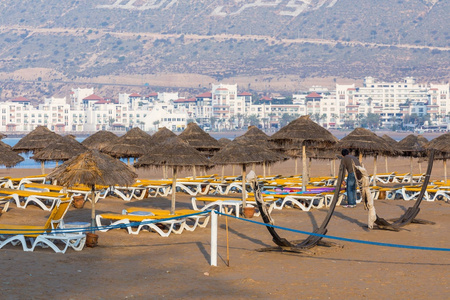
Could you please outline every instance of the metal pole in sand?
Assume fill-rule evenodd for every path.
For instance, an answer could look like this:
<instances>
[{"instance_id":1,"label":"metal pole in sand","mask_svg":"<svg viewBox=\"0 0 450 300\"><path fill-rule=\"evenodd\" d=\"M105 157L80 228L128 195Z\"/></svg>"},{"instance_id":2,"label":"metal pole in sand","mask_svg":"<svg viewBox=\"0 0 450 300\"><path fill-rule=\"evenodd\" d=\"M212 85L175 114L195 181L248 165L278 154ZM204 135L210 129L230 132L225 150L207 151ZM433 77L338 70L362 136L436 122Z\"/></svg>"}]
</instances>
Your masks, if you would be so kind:
<instances>
[{"instance_id":1,"label":"metal pole in sand","mask_svg":"<svg viewBox=\"0 0 450 300\"><path fill-rule=\"evenodd\" d=\"M225 216L226 224L226 239L227 255L227 264L228 268L230 266L229 251L229 237L228 224L228 220L227 216Z\"/></svg>"},{"instance_id":2,"label":"metal pole in sand","mask_svg":"<svg viewBox=\"0 0 450 300\"><path fill-rule=\"evenodd\" d=\"M211 255L210 260L211 258L210 265L213 266L217 266L217 219L217 215L215 210L214 210L212 211L211 212Z\"/></svg>"}]
</instances>

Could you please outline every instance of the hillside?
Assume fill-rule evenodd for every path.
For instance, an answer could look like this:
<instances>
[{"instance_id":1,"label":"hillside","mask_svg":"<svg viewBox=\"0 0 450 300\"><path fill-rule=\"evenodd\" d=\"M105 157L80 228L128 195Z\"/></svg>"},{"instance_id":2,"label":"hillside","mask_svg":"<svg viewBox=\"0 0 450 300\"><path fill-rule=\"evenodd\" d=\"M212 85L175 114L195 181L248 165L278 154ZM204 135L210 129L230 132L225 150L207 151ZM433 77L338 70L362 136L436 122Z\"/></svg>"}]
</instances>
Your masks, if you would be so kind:
<instances>
[{"instance_id":1,"label":"hillside","mask_svg":"<svg viewBox=\"0 0 450 300\"><path fill-rule=\"evenodd\" d=\"M0 6L0 80L14 80L13 86L43 83L48 94L48 81L58 88L66 83L127 84L141 86L147 83L151 86L201 88L215 81L236 82L245 89L287 91L299 90L299 83L306 78L327 78L331 80L349 79L360 80L366 75L388 80L398 80L407 76L414 76L423 81L448 81L450 50L450 2L445 0L359 0L319 0L303 1L281 0L222 1L141 0L82 0L76 1L60 0L22 1L2 0ZM13 95L12 89L4 86L1 98Z\"/></svg>"}]
</instances>

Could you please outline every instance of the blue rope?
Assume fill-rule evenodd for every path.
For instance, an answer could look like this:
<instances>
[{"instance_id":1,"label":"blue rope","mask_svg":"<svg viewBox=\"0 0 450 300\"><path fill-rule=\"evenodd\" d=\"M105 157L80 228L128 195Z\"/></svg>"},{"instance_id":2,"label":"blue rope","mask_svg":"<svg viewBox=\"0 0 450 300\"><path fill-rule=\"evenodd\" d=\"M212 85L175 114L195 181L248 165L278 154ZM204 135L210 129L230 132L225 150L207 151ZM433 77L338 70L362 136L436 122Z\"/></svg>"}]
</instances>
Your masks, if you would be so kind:
<instances>
[{"instance_id":1,"label":"blue rope","mask_svg":"<svg viewBox=\"0 0 450 300\"><path fill-rule=\"evenodd\" d=\"M245 219L215 211L217 214L248 222L255 224L287 231L303 234L344 241L363 244L367 244L371 245L389 247L411 249L417 250L440 251L450 251L450 248L426 247L387 243L367 241L320 234L311 232L293 229L264 223L252 220ZM155 220L151 220L140 222L132 222L128 224L123 224L88 227L61 229L53 229L51 233L69 233L90 232L102 230L119 229L124 229L128 227L158 223L165 221L167 221L199 215L212 212L210 210L206 210L201 212ZM9 231L28 232L28 233L48 231L44 229L6 229ZM0 235L2 234L0 228Z\"/></svg>"},{"instance_id":2,"label":"blue rope","mask_svg":"<svg viewBox=\"0 0 450 300\"><path fill-rule=\"evenodd\" d=\"M345 241L349 242L379 246L400 248L413 249L418 250L441 251L450 251L450 248L426 247L420 246L416 246L397 244L386 243L367 241L360 240L340 237L320 234L316 233L298 230L279 226L264 223L252 220L244 219L235 216L222 213L216 211L217 214L226 216L256 224L274 228L307 235L311 235L321 237L337 240Z\"/></svg>"}]
</instances>

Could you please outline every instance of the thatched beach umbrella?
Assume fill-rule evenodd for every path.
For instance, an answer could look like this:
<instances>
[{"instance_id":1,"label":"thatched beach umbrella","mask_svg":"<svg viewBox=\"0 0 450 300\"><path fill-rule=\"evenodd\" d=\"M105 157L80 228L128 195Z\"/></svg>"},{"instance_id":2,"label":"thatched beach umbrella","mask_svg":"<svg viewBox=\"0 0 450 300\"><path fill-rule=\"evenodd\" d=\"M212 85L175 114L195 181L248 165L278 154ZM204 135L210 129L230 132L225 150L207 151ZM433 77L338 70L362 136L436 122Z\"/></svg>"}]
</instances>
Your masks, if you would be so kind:
<instances>
[{"instance_id":1,"label":"thatched beach umbrella","mask_svg":"<svg viewBox=\"0 0 450 300\"><path fill-rule=\"evenodd\" d=\"M239 140L245 138L247 138L256 142L261 141L268 141L269 137L267 134L266 134L261 130L255 126L249 126L247 132L242 135L238 137L235 138L235 140Z\"/></svg>"},{"instance_id":2,"label":"thatched beach umbrella","mask_svg":"<svg viewBox=\"0 0 450 300\"><path fill-rule=\"evenodd\" d=\"M413 157L424 157L427 155L425 146L429 142L422 136L418 136L411 134L398 142L398 149L402 154L403 156L410 157L410 166L411 182L412 186L413 166Z\"/></svg>"},{"instance_id":3,"label":"thatched beach umbrella","mask_svg":"<svg viewBox=\"0 0 450 300\"><path fill-rule=\"evenodd\" d=\"M220 138L218 141L221 146L222 147L223 147L230 143L231 141L230 139L226 138Z\"/></svg>"},{"instance_id":4,"label":"thatched beach umbrella","mask_svg":"<svg viewBox=\"0 0 450 300\"><path fill-rule=\"evenodd\" d=\"M160 127L156 133L152 135L152 141L154 146L159 145L166 142L168 140L177 137L177 135L170 130L165 127ZM163 177L164 179L167 178L167 167L165 166L161 169L163 169Z\"/></svg>"},{"instance_id":5,"label":"thatched beach umbrella","mask_svg":"<svg viewBox=\"0 0 450 300\"><path fill-rule=\"evenodd\" d=\"M270 137L269 140L274 142L284 148L286 153L296 155L298 158L298 150L302 148L302 159L303 163L302 178L302 189L305 190L308 182L307 161L306 147L317 148L328 148L334 145L338 140L326 129L311 120L309 116L305 115L291 122Z\"/></svg>"},{"instance_id":6,"label":"thatched beach umbrella","mask_svg":"<svg viewBox=\"0 0 450 300\"><path fill-rule=\"evenodd\" d=\"M101 130L102 131L97 131L95 134L91 135L85 139L81 142L83 145L89 149L101 150L105 147L107 146L115 143L119 137L113 133L109 131Z\"/></svg>"},{"instance_id":7,"label":"thatched beach umbrella","mask_svg":"<svg viewBox=\"0 0 450 300\"><path fill-rule=\"evenodd\" d=\"M45 126L38 126L38 127L19 140L17 144L13 148L13 150L20 153L29 152L34 152L41 150L46 147L50 143L57 140L62 138L61 136L51 131Z\"/></svg>"},{"instance_id":8,"label":"thatched beach umbrella","mask_svg":"<svg viewBox=\"0 0 450 300\"><path fill-rule=\"evenodd\" d=\"M31 152L35 153L43 149L51 143L58 140L62 139L63 137L51 131L45 126L38 126L36 128L21 139L19 141L13 148L14 151L21 153ZM45 172L44 162L42 160L41 165L41 169L43 175Z\"/></svg>"},{"instance_id":9,"label":"thatched beach umbrella","mask_svg":"<svg viewBox=\"0 0 450 300\"><path fill-rule=\"evenodd\" d=\"M247 143L252 143L259 144L270 149L274 151L276 151L276 146L269 141L269 136L257 127L252 125L248 127L248 130L244 134L240 136L235 138L235 140L246 140ZM266 173L266 164L263 164L263 175L265 179ZM270 171L270 163L269 165L269 173Z\"/></svg>"},{"instance_id":10,"label":"thatched beach umbrella","mask_svg":"<svg viewBox=\"0 0 450 300\"><path fill-rule=\"evenodd\" d=\"M57 140L51 143L46 147L38 152L33 156L31 158L36 161L44 162L51 161L66 161L86 151L88 149L73 138L67 136Z\"/></svg>"},{"instance_id":11,"label":"thatched beach umbrella","mask_svg":"<svg viewBox=\"0 0 450 300\"><path fill-rule=\"evenodd\" d=\"M101 151L114 157L119 158L127 158L129 163L129 158L137 158L145 154L153 145L151 136L140 129L136 127L130 130L124 135L117 139L114 144L109 145L103 148Z\"/></svg>"},{"instance_id":12,"label":"thatched beach umbrella","mask_svg":"<svg viewBox=\"0 0 450 300\"><path fill-rule=\"evenodd\" d=\"M443 160L444 168L444 180L447 181L447 165L446 161L449 156L450 152L450 132L435 138L429 142L426 146L427 150L429 150L434 149L436 153L438 153L437 159L441 159Z\"/></svg>"},{"instance_id":13,"label":"thatched beach umbrella","mask_svg":"<svg viewBox=\"0 0 450 300\"><path fill-rule=\"evenodd\" d=\"M2 145L0 145L0 153L1 151L0 160L0 165L2 165L8 168L10 168L16 165L24 160L24 158L12 150L11 147L6 147Z\"/></svg>"},{"instance_id":14,"label":"thatched beach umbrella","mask_svg":"<svg viewBox=\"0 0 450 300\"><path fill-rule=\"evenodd\" d=\"M202 153L206 154L207 156L211 156L216 152L220 150L221 146L217 140L212 137L202 129L195 123L191 122L187 126L186 128L178 137L189 144L191 146Z\"/></svg>"},{"instance_id":15,"label":"thatched beach umbrella","mask_svg":"<svg viewBox=\"0 0 450 300\"><path fill-rule=\"evenodd\" d=\"M170 130L165 127L160 127L157 132L152 135L152 141L154 145L157 145L163 143L169 139L172 138L176 137L177 135Z\"/></svg>"},{"instance_id":16,"label":"thatched beach umbrella","mask_svg":"<svg viewBox=\"0 0 450 300\"><path fill-rule=\"evenodd\" d=\"M7 135L3 133L0 133L0 139L3 139L7 137Z\"/></svg>"},{"instance_id":17,"label":"thatched beach umbrella","mask_svg":"<svg viewBox=\"0 0 450 300\"><path fill-rule=\"evenodd\" d=\"M288 159L288 157L282 154L273 151L263 146L253 143L249 143L245 140L234 140L215 154L211 160L214 164L221 165L238 165L242 166L242 193L243 207L247 206L246 205L246 167L249 165L255 164L274 163L283 160Z\"/></svg>"},{"instance_id":18,"label":"thatched beach umbrella","mask_svg":"<svg viewBox=\"0 0 450 300\"><path fill-rule=\"evenodd\" d=\"M174 214L175 210L177 171L185 169L191 169L192 167L196 167L200 169L207 169L213 166L211 162L202 154L194 148L188 145L188 144L177 137L170 139L163 143L153 147L148 153L138 159L138 161L134 163L134 167L138 168L145 167L162 167L167 166L172 167L173 170L172 185L171 214Z\"/></svg>"},{"instance_id":19,"label":"thatched beach umbrella","mask_svg":"<svg viewBox=\"0 0 450 300\"><path fill-rule=\"evenodd\" d=\"M53 180L57 180L58 184L70 187L75 185L82 184L90 186L92 190L91 223L93 228L95 226L95 185L102 185L109 186L116 185L127 186L133 184L134 180L138 175L131 170L130 170L127 165L120 161L96 150L89 150L79 155L74 157L52 171L47 177Z\"/></svg>"},{"instance_id":20,"label":"thatched beach umbrella","mask_svg":"<svg viewBox=\"0 0 450 300\"><path fill-rule=\"evenodd\" d=\"M195 123L191 122L187 126L186 128L178 137L200 152L209 157L213 156L215 152L219 151L221 147L222 148L218 141L212 137L202 129ZM193 175L195 179L196 173L196 169L194 165L193 170Z\"/></svg>"},{"instance_id":21,"label":"thatched beach umbrella","mask_svg":"<svg viewBox=\"0 0 450 300\"><path fill-rule=\"evenodd\" d=\"M398 141L397 141L388 135L387 134L383 134L385 135L381 136L383 139L395 149L397 149ZM389 156L385 155L385 171L388 172L388 157Z\"/></svg>"},{"instance_id":22,"label":"thatched beach umbrella","mask_svg":"<svg viewBox=\"0 0 450 300\"><path fill-rule=\"evenodd\" d=\"M362 156L374 156L374 167L373 176L375 176L377 172L377 166L376 164L378 155L394 155L397 151L392 147L383 139L367 129L361 128L357 128L349 134L343 138L336 144L336 148L340 149L344 149L344 148L358 152L359 152L359 159L362 163ZM375 186L375 179L373 182Z\"/></svg>"}]
</instances>

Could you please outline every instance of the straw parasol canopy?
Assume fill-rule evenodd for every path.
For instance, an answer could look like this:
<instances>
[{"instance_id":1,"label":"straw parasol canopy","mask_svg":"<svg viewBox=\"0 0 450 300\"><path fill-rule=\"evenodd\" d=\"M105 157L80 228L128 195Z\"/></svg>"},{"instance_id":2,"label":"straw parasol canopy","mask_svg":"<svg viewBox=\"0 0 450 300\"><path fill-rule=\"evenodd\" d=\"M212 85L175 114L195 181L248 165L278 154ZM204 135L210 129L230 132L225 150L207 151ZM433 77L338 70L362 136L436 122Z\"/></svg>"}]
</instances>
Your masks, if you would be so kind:
<instances>
[{"instance_id":1,"label":"straw parasol canopy","mask_svg":"<svg viewBox=\"0 0 450 300\"><path fill-rule=\"evenodd\" d=\"M171 138L173 138L177 136L177 135L170 130L165 127L160 127L157 132L152 135L152 140L154 145L157 145L162 143Z\"/></svg>"},{"instance_id":2,"label":"straw parasol canopy","mask_svg":"<svg viewBox=\"0 0 450 300\"><path fill-rule=\"evenodd\" d=\"M10 150L14 150L11 148L13 147L7 144L2 141L0 141L0 146L1 146Z\"/></svg>"},{"instance_id":3,"label":"straw parasol canopy","mask_svg":"<svg viewBox=\"0 0 450 300\"><path fill-rule=\"evenodd\" d=\"M410 174L412 178L413 174L413 157L423 157L427 156L426 149L426 145L428 142L428 140L422 136L418 136L411 134L398 142L397 146L399 150L402 154L404 156L410 157ZM411 178L410 184L414 184Z\"/></svg>"},{"instance_id":4,"label":"straw parasol canopy","mask_svg":"<svg viewBox=\"0 0 450 300\"><path fill-rule=\"evenodd\" d=\"M220 150L221 146L217 140L212 137L207 133L200 128L196 123L191 122L187 126L185 130L178 137L183 140L193 147L197 150L208 155L212 155L216 151Z\"/></svg>"},{"instance_id":5,"label":"straw parasol canopy","mask_svg":"<svg viewBox=\"0 0 450 300\"><path fill-rule=\"evenodd\" d=\"M24 160L24 158L12 150L11 147L6 147L0 144L0 150L2 153L2 155L0 155L0 165L2 165L8 168L10 168L16 165Z\"/></svg>"},{"instance_id":6,"label":"straw parasol canopy","mask_svg":"<svg viewBox=\"0 0 450 300\"><path fill-rule=\"evenodd\" d=\"M220 138L218 141L221 146L223 147L230 143L231 141L230 139L226 138Z\"/></svg>"},{"instance_id":7,"label":"straw parasol canopy","mask_svg":"<svg viewBox=\"0 0 450 300\"><path fill-rule=\"evenodd\" d=\"M102 149L102 152L106 153L114 157L119 158L137 158L145 154L149 148L153 147L153 144L151 136L140 129L136 127L130 130L124 135L117 139L115 143L107 146Z\"/></svg>"},{"instance_id":8,"label":"straw parasol canopy","mask_svg":"<svg viewBox=\"0 0 450 300\"><path fill-rule=\"evenodd\" d=\"M359 157L360 163L362 160L362 156L374 156L374 169L373 173L374 179L377 172L377 166L376 164L378 155L395 155L397 152L393 147L382 138L378 136L374 133L367 129L361 128L357 128L349 134L343 138L336 144L336 148L340 149L344 149L344 148L358 152L359 152ZM376 185L376 180L373 180L373 184Z\"/></svg>"},{"instance_id":9,"label":"straw parasol canopy","mask_svg":"<svg viewBox=\"0 0 450 300\"><path fill-rule=\"evenodd\" d=\"M188 170L194 167L201 169L208 169L212 167L211 163L205 156L185 142L177 137L175 137L165 141L161 144L152 148L148 153L138 159L138 161L134 163L134 167L139 168L145 168L156 167L154 168L168 166L173 168L172 187L171 214L175 214L176 180L178 170L188 169Z\"/></svg>"},{"instance_id":10,"label":"straw parasol canopy","mask_svg":"<svg viewBox=\"0 0 450 300\"><path fill-rule=\"evenodd\" d=\"M13 150L20 153L25 152L36 152L45 148L49 144L54 141L58 140L62 138L61 136L51 131L45 126L39 126L29 133L18 142L13 148Z\"/></svg>"},{"instance_id":11,"label":"straw parasol canopy","mask_svg":"<svg viewBox=\"0 0 450 300\"><path fill-rule=\"evenodd\" d=\"M252 140L255 142L264 141L268 141L269 138L270 137L266 134L261 130L255 126L249 126L248 129L245 134L242 135L236 138L235 139L235 140L239 140L245 138L249 138L247 139Z\"/></svg>"},{"instance_id":12,"label":"straw parasol canopy","mask_svg":"<svg viewBox=\"0 0 450 300\"><path fill-rule=\"evenodd\" d=\"M102 150L103 148L107 146L115 143L119 137L113 133L109 131L101 130L83 140L82 143L84 146L90 149Z\"/></svg>"},{"instance_id":13,"label":"straw parasol canopy","mask_svg":"<svg viewBox=\"0 0 450 300\"><path fill-rule=\"evenodd\" d=\"M359 152L363 156L391 155L396 153L395 149L391 146L382 138L378 136L374 133L367 129L361 128L356 128L349 134L343 138L336 144L336 148L341 149L347 149Z\"/></svg>"},{"instance_id":14,"label":"straw parasol canopy","mask_svg":"<svg viewBox=\"0 0 450 300\"><path fill-rule=\"evenodd\" d=\"M122 162L96 150L89 150L79 155L74 157L52 171L47 177L53 180L57 180L58 183L65 186L72 186L80 184L89 185L92 189L92 204L91 217L92 227L95 227L95 185L104 185L108 186L113 185L118 185L127 186L133 184L137 174L132 171L127 165Z\"/></svg>"},{"instance_id":15,"label":"straw parasol canopy","mask_svg":"<svg viewBox=\"0 0 450 300\"><path fill-rule=\"evenodd\" d=\"M86 151L87 149L86 147L74 139L68 136L66 136L51 143L46 147L38 152L34 156L30 157L34 160L43 162L48 161L65 161Z\"/></svg>"},{"instance_id":16,"label":"straw parasol canopy","mask_svg":"<svg viewBox=\"0 0 450 300\"><path fill-rule=\"evenodd\" d=\"M0 139L3 139L7 137L7 135L3 133L0 133Z\"/></svg>"},{"instance_id":17,"label":"straw parasol canopy","mask_svg":"<svg viewBox=\"0 0 450 300\"><path fill-rule=\"evenodd\" d=\"M386 142L390 144L394 147L399 143L394 139L388 135L386 134L382 134L384 135L380 137L383 138Z\"/></svg>"},{"instance_id":18,"label":"straw parasol canopy","mask_svg":"<svg viewBox=\"0 0 450 300\"><path fill-rule=\"evenodd\" d=\"M449 159L450 149L450 132L439 136L433 139L427 144L426 145L426 150L430 150L434 149L438 154L439 155L435 158L443 160L444 168L444 180L447 181L447 166L446 161L448 157Z\"/></svg>"},{"instance_id":19,"label":"straw parasol canopy","mask_svg":"<svg viewBox=\"0 0 450 300\"><path fill-rule=\"evenodd\" d=\"M380 137L383 139L395 149L397 149L398 141L397 141L388 135L386 134ZM388 157L389 156L385 155L385 171L388 172Z\"/></svg>"},{"instance_id":20,"label":"straw parasol canopy","mask_svg":"<svg viewBox=\"0 0 450 300\"><path fill-rule=\"evenodd\" d=\"M411 134L410 134L398 142L398 148L401 152L403 156L418 157L422 157L426 156L426 145L428 142L428 140L422 136L418 136Z\"/></svg>"},{"instance_id":21,"label":"straw parasol canopy","mask_svg":"<svg viewBox=\"0 0 450 300\"><path fill-rule=\"evenodd\" d=\"M304 191L308 180L306 147L311 148L331 148L338 140L329 131L318 124L312 121L308 115L305 115L291 122L270 137L269 140L277 144L283 148L286 153L296 158L299 157L298 150L302 149L303 170L302 179L302 187Z\"/></svg>"},{"instance_id":22,"label":"straw parasol canopy","mask_svg":"<svg viewBox=\"0 0 450 300\"><path fill-rule=\"evenodd\" d=\"M246 196L245 189L246 185L245 181L246 171L246 166L254 164L269 164L288 159L288 157L284 155L271 150L268 148L258 144L253 143L249 143L244 139L242 140L234 140L219 151L214 156L211 160L216 165L242 165L242 191L243 207L245 207L246 201Z\"/></svg>"}]
</instances>

